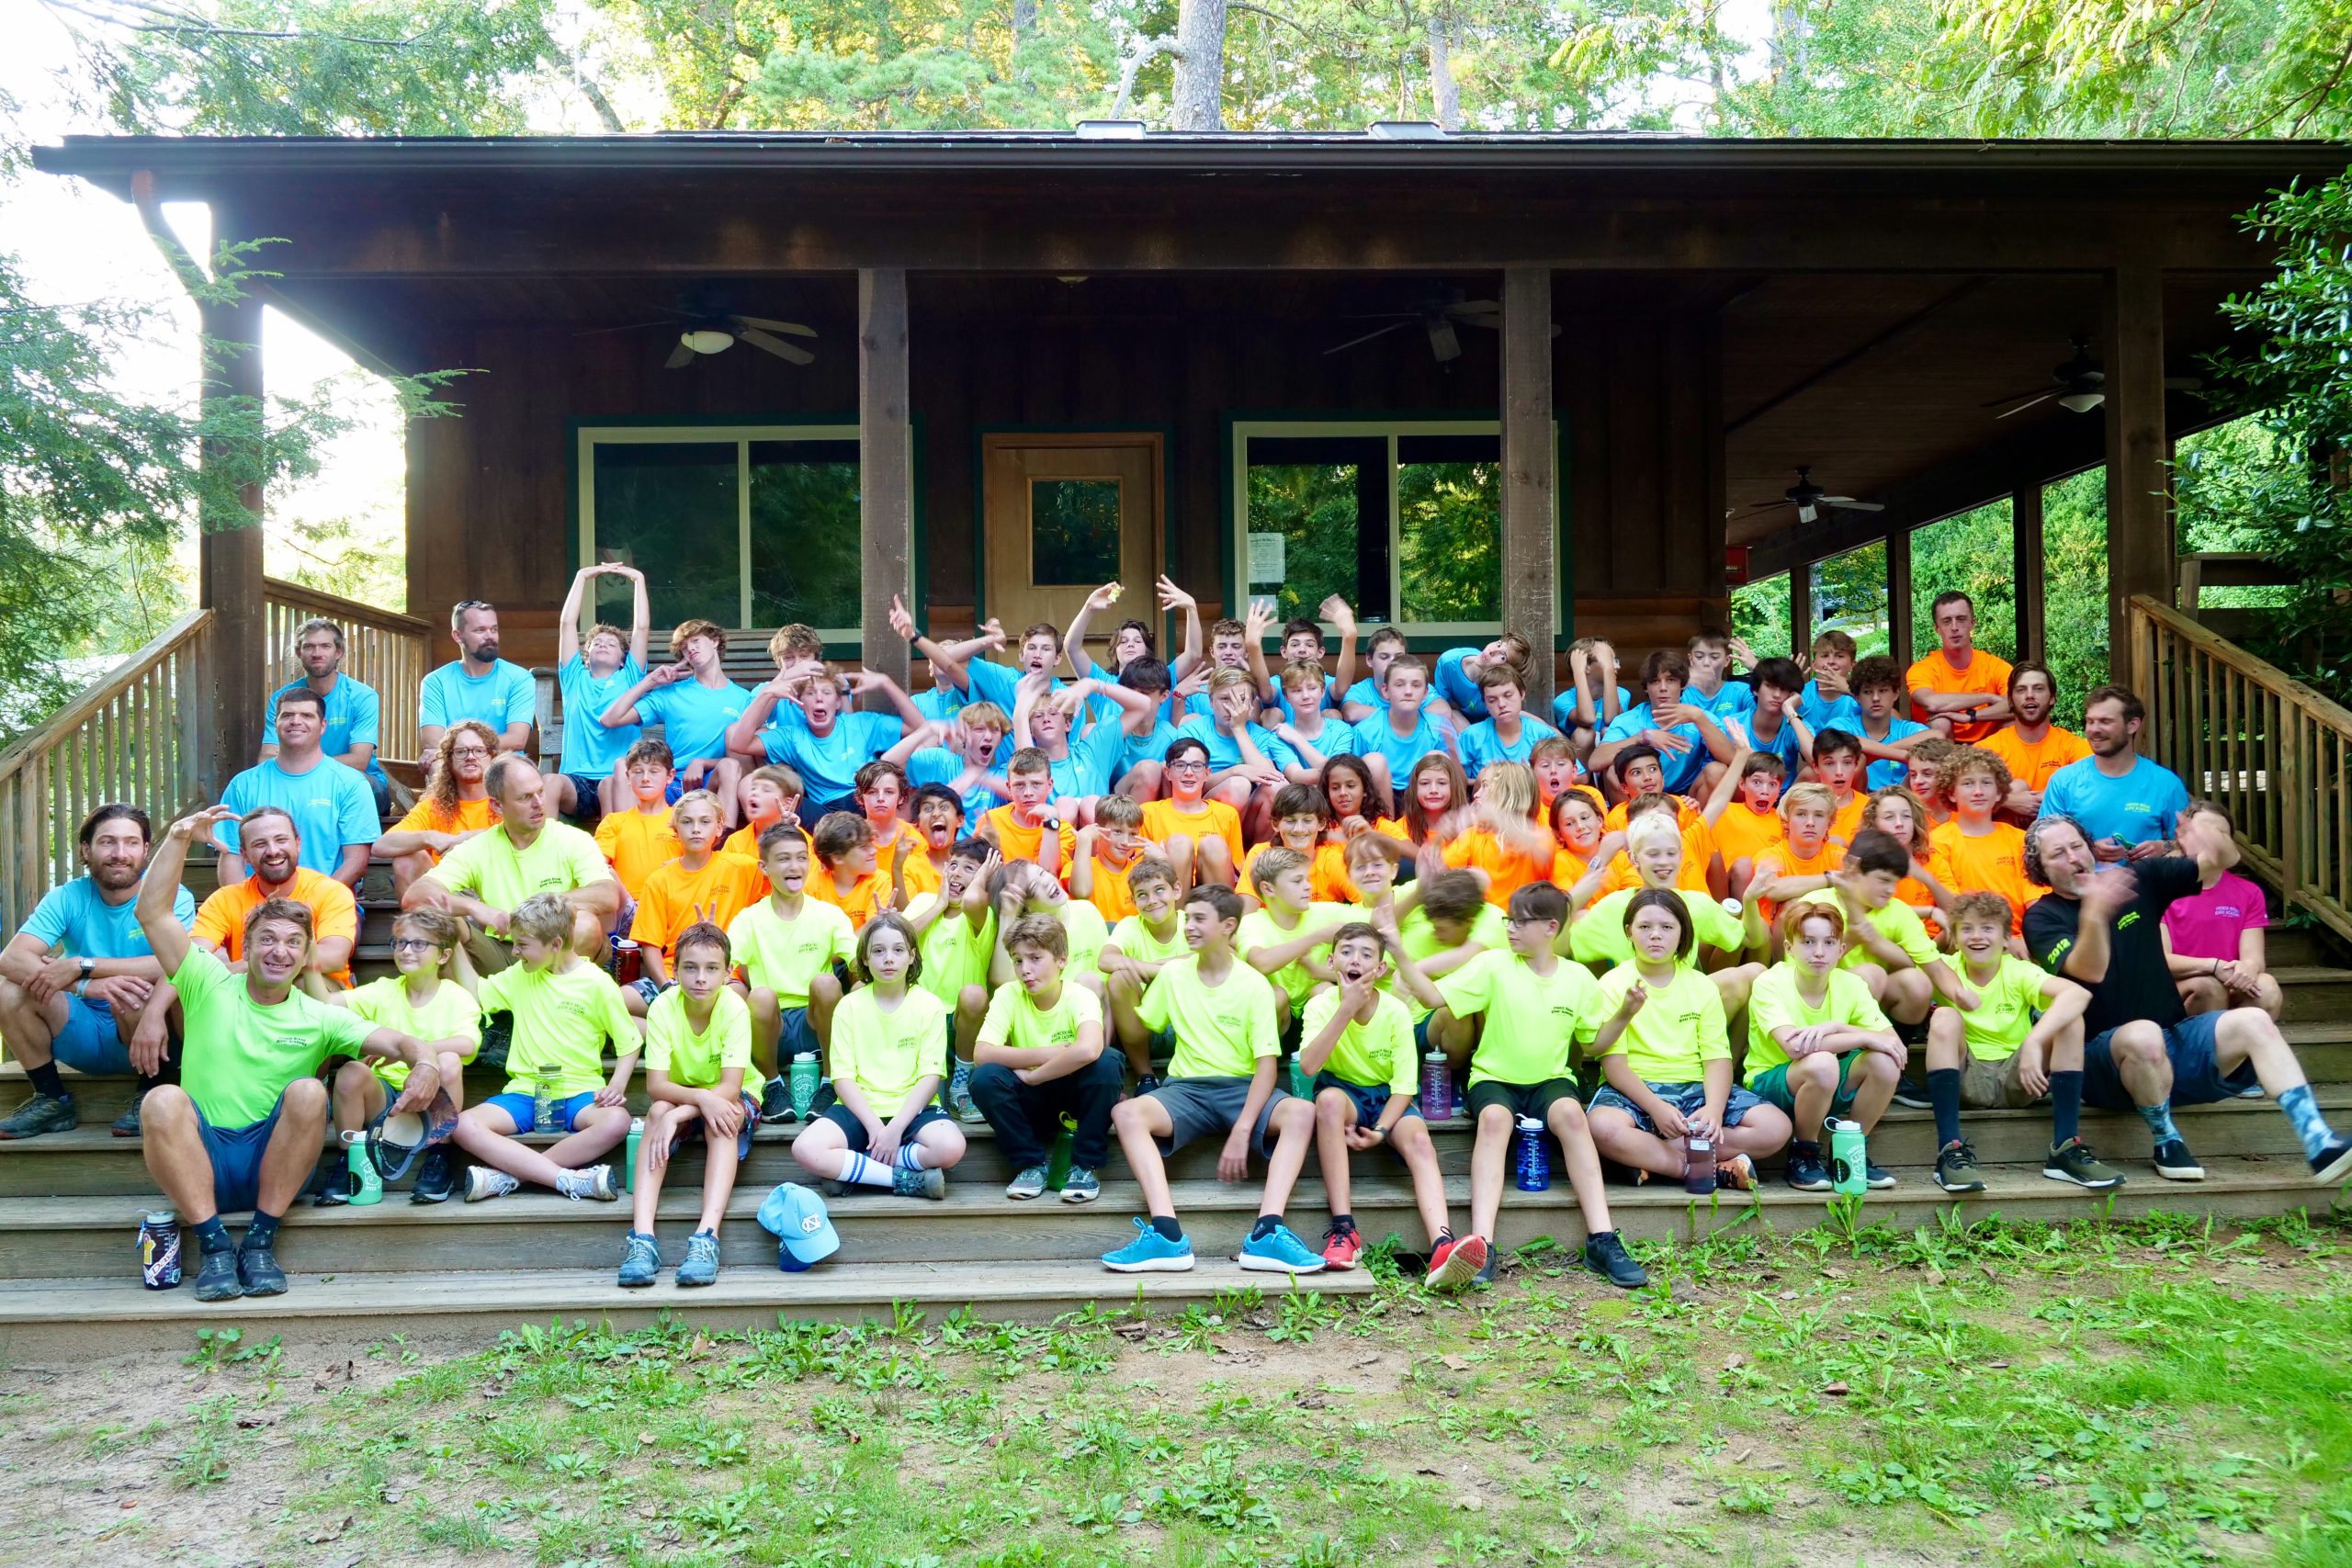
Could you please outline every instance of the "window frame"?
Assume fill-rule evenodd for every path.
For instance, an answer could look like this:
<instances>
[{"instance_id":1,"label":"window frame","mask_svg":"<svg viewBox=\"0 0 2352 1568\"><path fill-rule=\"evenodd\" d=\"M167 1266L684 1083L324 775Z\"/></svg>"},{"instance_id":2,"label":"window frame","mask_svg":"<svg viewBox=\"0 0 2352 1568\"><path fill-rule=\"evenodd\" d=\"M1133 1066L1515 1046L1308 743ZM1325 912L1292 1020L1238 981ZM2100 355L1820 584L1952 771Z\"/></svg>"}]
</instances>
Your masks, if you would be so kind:
<instances>
[{"instance_id":1,"label":"window frame","mask_svg":"<svg viewBox=\"0 0 2352 1568\"><path fill-rule=\"evenodd\" d=\"M1490 435L1501 440L1499 418L1276 418L1231 419L1227 422L1230 532L1225 567L1235 600L1226 613L1238 619L1253 594L1248 572L1250 441L1254 438L1385 438L1388 457L1386 472L1389 604L1393 610L1402 607L1401 502L1397 457L1399 439L1418 436ZM1413 641L1492 637L1505 629L1504 621L1407 621L1362 622L1365 636L1377 626L1393 626ZM1565 486L1560 480L1560 425L1556 415L1551 423L1555 472L1553 527L1558 540ZM1562 555L1552 585L1555 625L1561 625L1566 562ZM1325 635L1336 635L1327 623Z\"/></svg>"}]
</instances>

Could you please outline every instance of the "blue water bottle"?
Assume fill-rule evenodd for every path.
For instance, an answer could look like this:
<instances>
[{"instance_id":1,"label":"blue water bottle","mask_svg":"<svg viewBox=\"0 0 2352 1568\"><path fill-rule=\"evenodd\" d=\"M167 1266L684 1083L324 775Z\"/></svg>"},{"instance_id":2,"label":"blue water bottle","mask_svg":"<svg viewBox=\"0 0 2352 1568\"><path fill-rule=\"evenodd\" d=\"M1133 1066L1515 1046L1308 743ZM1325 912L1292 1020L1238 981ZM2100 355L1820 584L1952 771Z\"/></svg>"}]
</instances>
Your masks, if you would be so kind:
<instances>
[{"instance_id":1,"label":"blue water bottle","mask_svg":"<svg viewBox=\"0 0 2352 1568\"><path fill-rule=\"evenodd\" d=\"M1535 1118L1522 1116L1518 1122L1515 1167L1518 1190L1532 1192L1549 1190L1551 1174L1543 1122Z\"/></svg>"}]
</instances>

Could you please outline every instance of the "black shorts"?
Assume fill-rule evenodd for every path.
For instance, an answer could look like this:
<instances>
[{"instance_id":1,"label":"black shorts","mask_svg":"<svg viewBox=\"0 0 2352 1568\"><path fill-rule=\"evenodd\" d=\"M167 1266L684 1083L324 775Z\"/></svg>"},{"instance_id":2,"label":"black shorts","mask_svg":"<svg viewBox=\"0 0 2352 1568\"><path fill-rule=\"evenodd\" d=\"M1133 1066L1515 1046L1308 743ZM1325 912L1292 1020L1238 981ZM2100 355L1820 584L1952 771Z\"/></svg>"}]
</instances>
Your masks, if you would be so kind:
<instances>
[{"instance_id":1,"label":"black shorts","mask_svg":"<svg viewBox=\"0 0 2352 1568\"><path fill-rule=\"evenodd\" d=\"M864 1155L870 1145L870 1138L863 1122L844 1105L836 1101L816 1114L842 1130L850 1151ZM944 1112L933 1104L921 1110L905 1130L900 1143L910 1145L923 1129L933 1122L948 1120Z\"/></svg>"},{"instance_id":2,"label":"black shorts","mask_svg":"<svg viewBox=\"0 0 2352 1568\"><path fill-rule=\"evenodd\" d=\"M1550 1109L1562 1099L1579 1104L1573 1081L1563 1077L1531 1085L1521 1085L1488 1079L1470 1085L1465 1097L1467 1116L1475 1125L1486 1107L1496 1104L1509 1110L1516 1121L1532 1118L1547 1126Z\"/></svg>"}]
</instances>

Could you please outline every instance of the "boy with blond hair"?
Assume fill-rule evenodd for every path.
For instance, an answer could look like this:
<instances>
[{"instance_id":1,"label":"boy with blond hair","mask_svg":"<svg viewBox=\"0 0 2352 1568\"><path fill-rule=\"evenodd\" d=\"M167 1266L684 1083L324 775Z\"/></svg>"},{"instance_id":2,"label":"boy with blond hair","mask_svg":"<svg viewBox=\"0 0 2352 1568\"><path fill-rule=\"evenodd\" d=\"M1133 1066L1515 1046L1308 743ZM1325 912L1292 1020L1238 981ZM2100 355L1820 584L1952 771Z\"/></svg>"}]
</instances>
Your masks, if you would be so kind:
<instances>
[{"instance_id":1,"label":"boy with blond hair","mask_svg":"<svg viewBox=\"0 0 2352 1568\"><path fill-rule=\"evenodd\" d=\"M1137 1093L1147 1093L1159 1083L1153 1067L1155 1044L1163 1055L1170 1043L1132 1024L1145 989L1165 964L1187 953L1177 873L1165 859L1147 854L1129 873L1129 885L1136 908L1108 932L1097 960L1119 1048L1136 1077Z\"/></svg>"},{"instance_id":2,"label":"boy with blond hair","mask_svg":"<svg viewBox=\"0 0 2352 1568\"><path fill-rule=\"evenodd\" d=\"M2002 897L2011 908L2011 933L2018 942L2011 950L2021 954L2023 911L2041 892L2026 877L2025 830L1996 818L2011 791L2013 780L2000 755L1980 746L1955 747L1942 768L1942 783L1951 805L1951 818L1929 829L1931 875L1952 892L1990 892Z\"/></svg>"},{"instance_id":3,"label":"boy with blond hair","mask_svg":"<svg viewBox=\"0 0 2352 1568\"><path fill-rule=\"evenodd\" d=\"M802 782L795 771L782 764L765 764L746 774L738 787L738 798L744 825L729 835L721 848L727 852L741 855L757 863L760 859L759 843L767 828L787 821L799 829L798 812L806 793Z\"/></svg>"}]
</instances>

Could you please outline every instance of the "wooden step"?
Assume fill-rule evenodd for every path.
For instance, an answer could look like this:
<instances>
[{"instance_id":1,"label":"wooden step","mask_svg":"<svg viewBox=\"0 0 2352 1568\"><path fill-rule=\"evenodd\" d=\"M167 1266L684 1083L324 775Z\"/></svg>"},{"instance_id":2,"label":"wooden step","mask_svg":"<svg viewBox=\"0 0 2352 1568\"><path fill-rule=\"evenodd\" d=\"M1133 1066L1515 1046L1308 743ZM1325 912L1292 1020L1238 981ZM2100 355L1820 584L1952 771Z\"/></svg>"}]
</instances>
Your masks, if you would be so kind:
<instances>
[{"instance_id":1,"label":"wooden step","mask_svg":"<svg viewBox=\"0 0 2352 1568\"><path fill-rule=\"evenodd\" d=\"M772 1249L752 1265L727 1268L714 1286L682 1291L667 1277L649 1289L624 1291L613 1284L613 1268L464 1272L292 1273L288 1293L277 1297L199 1303L189 1288L147 1292L131 1270L93 1277L0 1280L0 1365L54 1362L75 1356L186 1351L199 1327L236 1325L251 1347L279 1335L288 1350L397 1337L407 1347L449 1342L479 1348L504 1330L563 1321L635 1328L675 1314L708 1329L775 1328L779 1319L890 1323L907 1312L933 1321L967 1310L984 1320L1041 1322L1083 1309L1171 1311L1225 1297L1230 1308L1275 1314L1293 1289L1335 1297L1370 1294L1375 1282L1362 1269L1293 1280L1205 1259L1185 1274L1114 1275L1093 1263L927 1264L854 1260L846 1243L843 1255L800 1274L777 1270ZM1262 1307L1244 1304L1250 1291L1263 1298Z\"/></svg>"},{"instance_id":2,"label":"wooden step","mask_svg":"<svg viewBox=\"0 0 2352 1568\"><path fill-rule=\"evenodd\" d=\"M2284 1002L2282 1022L2295 1024L2352 1020L2352 970L2330 966L2274 966L2270 972L2280 987Z\"/></svg>"}]
</instances>

